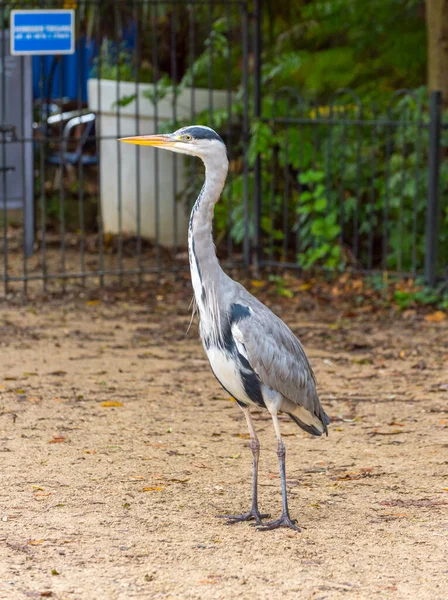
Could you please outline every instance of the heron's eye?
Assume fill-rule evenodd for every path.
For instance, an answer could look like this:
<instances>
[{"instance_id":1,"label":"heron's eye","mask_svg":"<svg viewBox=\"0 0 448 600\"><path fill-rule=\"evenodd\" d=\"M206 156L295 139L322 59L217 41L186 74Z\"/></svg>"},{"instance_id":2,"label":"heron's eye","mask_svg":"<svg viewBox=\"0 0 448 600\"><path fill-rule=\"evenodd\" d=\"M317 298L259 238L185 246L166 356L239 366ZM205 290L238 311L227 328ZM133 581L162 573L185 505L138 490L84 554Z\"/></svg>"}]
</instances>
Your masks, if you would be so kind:
<instances>
[{"instance_id":1,"label":"heron's eye","mask_svg":"<svg viewBox=\"0 0 448 600\"><path fill-rule=\"evenodd\" d=\"M185 141L191 141L193 139L191 135L190 134L186 134L182 136L182 139Z\"/></svg>"}]
</instances>

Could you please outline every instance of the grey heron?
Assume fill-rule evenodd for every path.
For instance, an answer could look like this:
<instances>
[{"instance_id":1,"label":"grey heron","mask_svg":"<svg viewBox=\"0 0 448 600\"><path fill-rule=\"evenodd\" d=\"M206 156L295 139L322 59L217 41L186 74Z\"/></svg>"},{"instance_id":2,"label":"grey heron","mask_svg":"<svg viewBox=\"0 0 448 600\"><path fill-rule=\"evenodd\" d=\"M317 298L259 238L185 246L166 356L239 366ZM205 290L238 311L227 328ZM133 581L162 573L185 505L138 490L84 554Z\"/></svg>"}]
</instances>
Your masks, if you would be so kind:
<instances>
[{"instance_id":1,"label":"grey heron","mask_svg":"<svg viewBox=\"0 0 448 600\"><path fill-rule=\"evenodd\" d=\"M249 511L241 515L222 515L230 524L253 519L260 530L268 530L283 526L300 531L289 515L287 496L285 464L285 452L277 414L286 413L305 431L315 436L328 435L327 426L330 422L321 405L316 389L316 380L302 345L285 323L240 284L232 280L222 269L217 258L212 234L214 207L219 199L226 180L229 166L226 147L220 136L213 130L204 126L190 126L181 128L173 133L123 138L123 142L158 148L199 157L205 165L205 182L191 212L188 236L189 257L192 283L200 320L200 334L212 371L221 385L237 402L245 415L250 435L250 446L253 456L252 506ZM279 519L263 523L263 519L270 516L259 513L257 491L260 444L254 428L249 409L250 404L268 410L271 416L277 440L277 453L279 458L283 511Z\"/></svg>"}]
</instances>

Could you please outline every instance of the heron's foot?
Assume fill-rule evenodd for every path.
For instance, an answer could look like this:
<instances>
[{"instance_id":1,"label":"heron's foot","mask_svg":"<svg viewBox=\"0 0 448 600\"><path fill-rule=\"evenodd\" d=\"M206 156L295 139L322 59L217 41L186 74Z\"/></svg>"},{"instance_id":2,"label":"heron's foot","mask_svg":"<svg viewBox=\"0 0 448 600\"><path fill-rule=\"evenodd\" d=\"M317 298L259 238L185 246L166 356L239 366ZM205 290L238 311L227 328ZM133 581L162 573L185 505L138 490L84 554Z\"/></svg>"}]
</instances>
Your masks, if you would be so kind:
<instances>
[{"instance_id":1,"label":"heron's foot","mask_svg":"<svg viewBox=\"0 0 448 600\"><path fill-rule=\"evenodd\" d=\"M288 514L283 514L279 519L265 523L257 527L257 530L262 531L266 531L282 527L287 527L297 532L301 532L301 528L294 524L298 521L295 519L291 519Z\"/></svg>"},{"instance_id":2,"label":"heron's foot","mask_svg":"<svg viewBox=\"0 0 448 600\"><path fill-rule=\"evenodd\" d=\"M256 509L251 509L250 511L241 515L218 515L217 518L228 519L227 524L232 525L237 523L251 520L255 521L257 525L262 526L263 524L262 520L271 516L268 514L262 514Z\"/></svg>"}]
</instances>

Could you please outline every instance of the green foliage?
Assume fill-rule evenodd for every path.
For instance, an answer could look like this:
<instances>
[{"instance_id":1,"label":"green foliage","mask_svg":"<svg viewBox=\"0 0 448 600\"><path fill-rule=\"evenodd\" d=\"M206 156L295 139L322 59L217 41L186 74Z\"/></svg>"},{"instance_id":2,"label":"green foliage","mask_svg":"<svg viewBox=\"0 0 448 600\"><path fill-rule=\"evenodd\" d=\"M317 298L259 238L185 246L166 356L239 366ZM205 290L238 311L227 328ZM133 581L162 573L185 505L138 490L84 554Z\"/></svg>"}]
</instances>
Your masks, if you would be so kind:
<instances>
[{"instance_id":1,"label":"green foliage","mask_svg":"<svg viewBox=\"0 0 448 600\"><path fill-rule=\"evenodd\" d=\"M266 84L273 82L276 88L286 85L300 89L307 99L325 101L338 87L353 87L365 98L383 97L401 87L414 88L424 84L426 73L426 31L424 17L424 0L371 0L367 2L348 0L295 0L278 0L275 4L265 3L265 43L267 47L264 74ZM285 56L287 68L283 71L279 67L282 63Z\"/></svg>"},{"instance_id":2,"label":"green foliage","mask_svg":"<svg viewBox=\"0 0 448 600\"><path fill-rule=\"evenodd\" d=\"M324 172L311 169L299 174L298 179L299 183L308 189L299 195L299 201L296 212L304 217L298 225L301 240L305 250L298 255L298 262L305 269L309 269L317 263L321 263L330 268L337 268L341 260L341 250L338 239L341 233L341 228L338 222L338 213L335 205L330 206L324 184L325 176Z\"/></svg>"},{"instance_id":3,"label":"green foliage","mask_svg":"<svg viewBox=\"0 0 448 600\"><path fill-rule=\"evenodd\" d=\"M262 162L262 204L261 208L262 248L266 258L284 261L297 261L304 269L319 266L333 269L349 265L405 272L422 272L425 249L425 224L428 188L428 96L424 87L409 93L389 98L373 108L368 100L358 105L350 94L342 94L334 104L317 106L301 101L290 91L263 96L264 115L271 115L275 106L275 117L300 118L303 122L290 125L269 120L253 121L247 157L251 167L259 154ZM241 200L244 188L244 171L240 168L237 174L232 174L230 201L219 207L215 224L219 234L229 230L235 242L241 241L244 228ZM448 261L448 163L441 161L442 219L438 234L441 267ZM242 116L242 103L236 102L233 107L233 120ZM236 144L232 149L232 156L240 156L241 148ZM442 137L442 146L448 149L448 135L446 131ZM209 112L203 114L204 124L210 124Z\"/></svg>"},{"instance_id":4,"label":"green foliage","mask_svg":"<svg viewBox=\"0 0 448 600\"><path fill-rule=\"evenodd\" d=\"M287 287L284 278L280 276L276 275L270 274L268 278L270 282L274 283L276 287L276 293L281 296L288 298L292 298L294 296L294 292Z\"/></svg>"}]
</instances>

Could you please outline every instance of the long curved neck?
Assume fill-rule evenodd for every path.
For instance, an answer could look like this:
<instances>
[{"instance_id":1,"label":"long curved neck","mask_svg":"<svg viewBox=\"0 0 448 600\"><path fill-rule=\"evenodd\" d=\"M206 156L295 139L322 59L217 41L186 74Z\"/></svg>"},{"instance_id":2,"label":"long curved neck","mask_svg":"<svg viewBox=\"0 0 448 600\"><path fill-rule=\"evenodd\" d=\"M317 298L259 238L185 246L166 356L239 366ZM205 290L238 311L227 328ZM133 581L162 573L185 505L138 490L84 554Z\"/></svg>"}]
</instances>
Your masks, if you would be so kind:
<instances>
[{"instance_id":1,"label":"long curved neck","mask_svg":"<svg viewBox=\"0 0 448 600\"><path fill-rule=\"evenodd\" d=\"M218 261L213 240L213 221L214 207L219 199L224 186L228 170L228 162L225 150L205 160L205 183L191 212L188 238L191 272L196 299L199 300L203 289L203 277L206 273L208 281L213 277L218 277L223 273Z\"/></svg>"}]
</instances>

